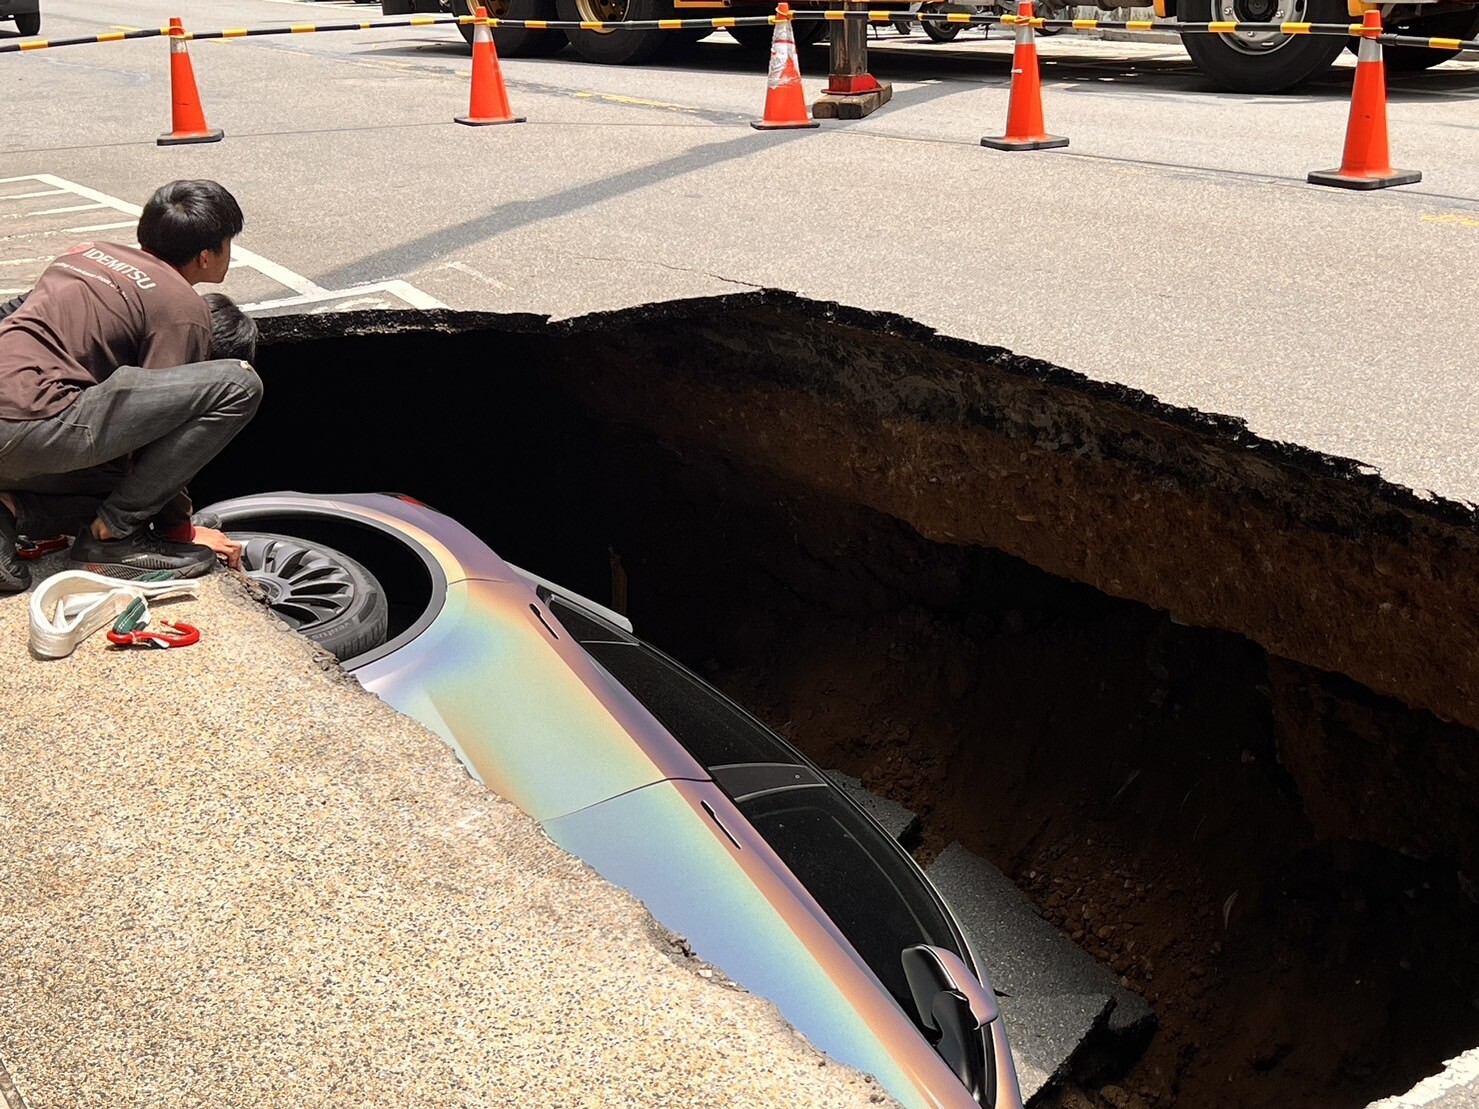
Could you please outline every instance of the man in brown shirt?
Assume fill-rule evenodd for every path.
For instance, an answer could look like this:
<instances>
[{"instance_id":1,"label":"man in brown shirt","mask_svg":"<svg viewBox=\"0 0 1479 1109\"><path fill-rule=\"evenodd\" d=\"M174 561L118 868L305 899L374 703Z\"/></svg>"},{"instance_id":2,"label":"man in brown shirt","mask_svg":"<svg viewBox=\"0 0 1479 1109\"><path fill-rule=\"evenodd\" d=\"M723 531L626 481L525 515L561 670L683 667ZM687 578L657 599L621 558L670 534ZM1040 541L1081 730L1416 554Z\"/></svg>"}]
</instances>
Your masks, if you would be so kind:
<instances>
[{"instance_id":1,"label":"man in brown shirt","mask_svg":"<svg viewBox=\"0 0 1479 1109\"><path fill-rule=\"evenodd\" d=\"M210 361L211 313L193 285L221 282L229 269L231 241L244 226L240 207L230 193L214 181L177 181L161 187L144 207L138 226L139 249L108 243L82 243L49 265L19 309L0 322L0 592L27 588L30 573L14 554L16 534L45 535L84 497L103 497L94 518L74 540L70 560L75 567L131 579L164 569L187 578L209 572L218 553L235 562L240 548L219 531L197 527L189 544L165 538L166 531L189 522L189 503L183 488L254 415L261 399L261 382L249 363L232 359Z\"/></svg>"}]
</instances>

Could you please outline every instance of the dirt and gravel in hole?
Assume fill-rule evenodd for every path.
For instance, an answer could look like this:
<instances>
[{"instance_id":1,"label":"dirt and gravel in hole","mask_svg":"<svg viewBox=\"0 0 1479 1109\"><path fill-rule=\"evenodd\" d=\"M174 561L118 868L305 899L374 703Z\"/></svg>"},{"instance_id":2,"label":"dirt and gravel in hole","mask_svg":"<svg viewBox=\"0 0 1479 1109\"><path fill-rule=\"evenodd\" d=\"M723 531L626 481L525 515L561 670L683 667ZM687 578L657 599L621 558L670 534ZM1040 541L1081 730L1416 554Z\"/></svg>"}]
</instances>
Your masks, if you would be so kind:
<instances>
[{"instance_id":1,"label":"dirt and gravel in hole","mask_svg":"<svg viewBox=\"0 0 1479 1109\"><path fill-rule=\"evenodd\" d=\"M896 520L687 455L678 484L649 458L622 462L623 485L639 475L644 494L613 538L637 624L827 766L840 768L923 817L922 863L957 839L1007 872L1046 917L1152 1003L1161 1027L1130 1067L1092 1067L1037 1102L1058 1109L1110 1106L1356 1106L1406 1087L1479 1038L1479 956L1471 949L1479 912L1452 860L1422 861L1361 843L1318 840L1280 755L1291 725L1311 731L1320 715L1301 700L1385 735L1394 719L1435 736L1447 726L1339 678L1275 659L1241 636L1177 625L1164 613L1055 578L998 552L928 543Z\"/></svg>"}]
</instances>

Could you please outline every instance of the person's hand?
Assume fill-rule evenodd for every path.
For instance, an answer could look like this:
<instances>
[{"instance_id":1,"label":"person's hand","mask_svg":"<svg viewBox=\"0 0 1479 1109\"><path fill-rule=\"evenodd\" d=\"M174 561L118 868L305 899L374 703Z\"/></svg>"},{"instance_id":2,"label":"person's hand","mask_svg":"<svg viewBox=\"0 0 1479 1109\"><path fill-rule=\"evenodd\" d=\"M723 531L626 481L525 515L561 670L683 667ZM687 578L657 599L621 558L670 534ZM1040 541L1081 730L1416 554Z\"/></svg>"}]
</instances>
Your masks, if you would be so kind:
<instances>
[{"instance_id":1,"label":"person's hand","mask_svg":"<svg viewBox=\"0 0 1479 1109\"><path fill-rule=\"evenodd\" d=\"M242 545L232 539L223 532L215 529L196 526L193 530L192 542L205 546L223 558L230 569L240 569Z\"/></svg>"}]
</instances>

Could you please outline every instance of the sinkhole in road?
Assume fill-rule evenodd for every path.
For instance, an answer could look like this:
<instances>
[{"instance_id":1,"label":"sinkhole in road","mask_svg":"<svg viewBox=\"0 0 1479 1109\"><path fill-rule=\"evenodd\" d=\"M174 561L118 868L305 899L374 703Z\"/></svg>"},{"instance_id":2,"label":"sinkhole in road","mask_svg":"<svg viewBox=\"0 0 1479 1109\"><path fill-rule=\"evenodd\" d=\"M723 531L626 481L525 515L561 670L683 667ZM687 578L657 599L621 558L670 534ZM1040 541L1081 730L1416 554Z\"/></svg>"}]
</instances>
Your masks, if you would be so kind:
<instances>
[{"instance_id":1,"label":"sinkhole in road","mask_svg":"<svg viewBox=\"0 0 1479 1109\"><path fill-rule=\"evenodd\" d=\"M944 338L910 321L769 292L652 306L571 320L468 313L353 313L263 318L266 401L256 421L197 481L196 501L269 489L405 491L458 517L508 559L630 614L640 633L711 679L809 753L922 816L921 861L957 841L998 865L1053 923L1154 1005L1160 1027L1133 1058L1082 1060L1038 1105L1354 1106L1403 1089L1479 1041L1479 789L1479 688L1475 684L1479 530L1468 508L1410 494L1354 463L1259 439L1233 420L1187 411L1002 350Z\"/></svg>"}]
</instances>

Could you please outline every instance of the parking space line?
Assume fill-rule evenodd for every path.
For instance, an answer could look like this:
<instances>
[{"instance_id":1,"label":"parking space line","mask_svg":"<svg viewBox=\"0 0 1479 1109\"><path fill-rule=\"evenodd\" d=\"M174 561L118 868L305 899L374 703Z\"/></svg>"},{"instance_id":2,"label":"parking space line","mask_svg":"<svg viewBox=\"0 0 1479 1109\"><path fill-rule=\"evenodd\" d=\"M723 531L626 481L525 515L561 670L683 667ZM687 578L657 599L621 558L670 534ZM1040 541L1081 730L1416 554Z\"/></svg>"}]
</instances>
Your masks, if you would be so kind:
<instances>
[{"instance_id":1,"label":"parking space line","mask_svg":"<svg viewBox=\"0 0 1479 1109\"><path fill-rule=\"evenodd\" d=\"M58 228L46 227L5 234L4 241L14 244L26 239L54 235L133 229L143 207L80 184L50 174L43 173L0 179L0 185L26 183L50 188L0 196L0 202L70 194L85 202L40 210L0 212L0 220L19 220L79 211L112 210L131 219ZM302 275L234 243L232 247L233 268L251 270L293 294L241 306L250 309L321 303L378 293L391 296L414 308L446 308L445 304L402 279L390 279L340 290L328 289ZM36 265L51 261L50 255L0 260L0 266ZM6 296L28 290L0 290Z\"/></svg>"},{"instance_id":2,"label":"parking space line","mask_svg":"<svg viewBox=\"0 0 1479 1109\"><path fill-rule=\"evenodd\" d=\"M378 292L388 293L397 297L412 307L420 309L446 309L447 305L405 281L396 278L335 291L320 290L316 293L257 302L241 306L244 311L248 311L304 305L347 297L361 297L366 294Z\"/></svg>"},{"instance_id":3,"label":"parking space line","mask_svg":"<svg viewBox=\"0 0 1479 1109\"><path fill-rule=\"evenodd\" d=\"M312 295L326 292L321 287L301 275L234 244L232 250L234 263L254 270L301 295ZM141 206L128 203L118 198L48 174L36 174L33 179L47 184L51 184L96 202L100 206L109 207L136 217L142 210Z\"/></svg>"},{"instance_id":4,"label":"parking space line","mask_svg":"<svg viewBox=\"0 0 1479 1109\"><path fill-rule=\"evenodd\" d=\"M60 214L77 211L92 210L105 206L97 203L89 203L80 205L67 206L43 210L27 213L27 215L43 215Z\"/></svg>"}]
</instances>

